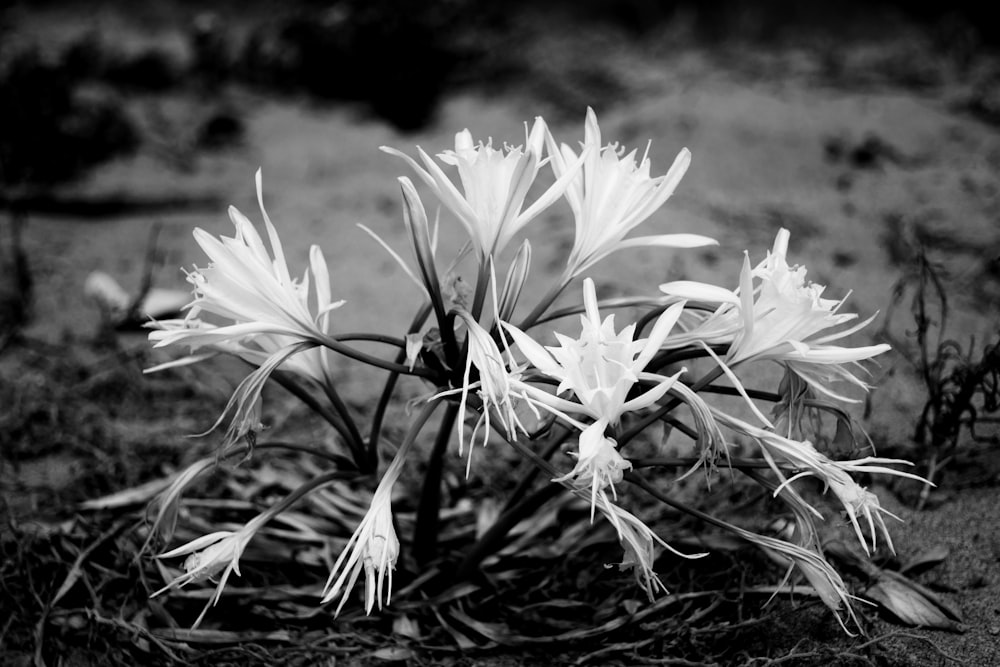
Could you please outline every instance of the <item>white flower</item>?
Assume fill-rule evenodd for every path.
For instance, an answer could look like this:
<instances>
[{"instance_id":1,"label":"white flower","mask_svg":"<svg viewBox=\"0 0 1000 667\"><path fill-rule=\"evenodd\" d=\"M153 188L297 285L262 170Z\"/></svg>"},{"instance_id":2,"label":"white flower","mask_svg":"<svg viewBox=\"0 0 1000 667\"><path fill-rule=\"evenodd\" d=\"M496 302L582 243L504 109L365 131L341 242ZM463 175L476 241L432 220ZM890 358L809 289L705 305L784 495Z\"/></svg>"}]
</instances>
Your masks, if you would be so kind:
<instances>
[{"instance_id":1,"label":"white flower","mask_svg":"<svg viewBox=\"0 0 1000 667\"><path fill-rule=\"evenodd\" d=\"M699 341L707 345L722 343L731 344L724 363L732 367L744 361L770 359L782 363L822 394L841 400L852 400L833 391L828 385L835 380L843 380L864 388L868 387L845 366L871 358L890 349L886 344L849 348L829 344L858 331L870 322L872 317L850 328L834 331L830 330L857 318L856 314L836 313L844 302L822 298L823 286L806 282L806 268L797 266L790 267L786 260L789 232L781 228L767 258L752 270L748 258L744 259L738 290L730 291L711 285L686 281L678 281L660 285L661 291L678 298L720 304L717 310L690 331L669 338L664 346L673 348Z\"/></svg>"},{"instance_id":2,"label":"white flower","mask_svg":"<svg viewBox=\"0 0 1000 667\"><path fill-rule=\"evenodd\" d=\"M493 416L498 418L508 438L514 438L519 428L523 434L527 432L516 411L516 400L525 400L530 406L533 402L525 395L518 380L520 373L509 350L507 363L495 341L466 309L459 307L455 311L459 319L464 323L466 330L467 355L462 387L442 392L437 397L461 392L460 415L465 415L469 390L475 390L482 402L481 415L473 429L472 437L474 441L480 427L484 425L483 446L488 440ZM460 419L457 425L459 440L459 454L464 452L464 432L463 423ZM472 381L471 374L473 366L478 374L478 380ZM472 451L470 447L469 462L471 467Z\"/></svg>"},{"instance_id":3,"label":"white flower","mask_svg":"<svg viewBox=\"0 0 1000 667\"><path fill-rule=\"evenodd\" d=\"M310 251L310 270L299 280L291 279L278 235L263 205L261 171L256 176L258 200L274 257L269 254L261 238L248 219L232 206L229 215L236 229L236 236L216 238L199 228L194 231L195 239L211 260L208 268L196 269L187 276L194 287L195 300L188 306L187 328L176 327L151 332L150 339L158 347L181 343L189 345L192 349L226 340L238 341L257 334L284 334L303 340L315 340L324 337L326 314L345 303L331 301L328 270L321 251L314 245ZM228 321L224 326L203 327L199 316L204 312L218 316ZM315 308L310 306L310 272L315 283Z\"/></svg>"},{"instance_id":4,"label":"white flower","mask_svg":"<svg viewBox=\"0 0 1000 667\"><path fill-rule=\"evenodd\" d=\"M619 565L621 570L631 568L637 581L652 602L657 589L666 592L666 588L653 569L655 557L655 543L659 544L677 556L689 559L696 559L708 555L703 553L689 555L679 552L659 537L640 519L614 503L601 491L598 495L598 507L604 516L615 528L624 551L624 559Z\"/></svg>"},{"instance_id":5,"label":"white flower","mask_svg":"<svg viewBox=\"0 0 1000 667\"><path fill-rule=\"evenodd\" d=\"M323 603L327 603L337 597L342 596L335 613L339 614L363 569L365 573L365 612L370 614L377 600L380 609L390 601L392 589L392 576L400 551L400 545L393 525L391 503L392 488L401 473L405 450L401 448L380 481L368 510L333 567L324 590Z\"/></svg>"},{"instance_id":6,"label":"white flower","mask_svg":"<svg viewBox=\"0 0 1000 667\"><path fill-rule=\"evenodd\" d=\"M577 463L570 473L552 480L554 482L562 482L573 479L581 483L590 485L591 495L591 521L593 521L599 491L610 485L616 500L617 496L614 485L621 482L625 471L632 469L632 464L618 453L615 441L605 436L605 430L608 425L607 419L601 419L586 428L579 436Z\"/></svg>"},{"instance_id":7,"label":"white flower","mask_svg":"<svg viewBox=\"0 0 1000 667\"><path fill-rule=\"evenodd\" d=\"M746 540L758 546L774 560L788 567L782 586L790 577L796 566L816 592L822 602L835 613L838 622L848 635L855 636L847 627L845 620L860 628L859 622L851 604L851 596L840 574L830 565L821 552L807 546L802 546L769 536L762 535L733 526L729 526L730 530Z\"/></svg>"},{"instance_id":8,"label":"white flower","mask_svg":"<svg viewBox=\"0 0 1000 667\"><path fill-rule=\"evenodd\" d=\"M215 605L219 600L231 573L241 576L239 568L239 560L248 543L262 523L256 519L249 522L238 531L219 531L198 538L180 547L157 556L161 559L190 554L183 563L184 573L154 593L152 598L167 591L215 576L222 572L214 593L191 628L197 628L210 607Z\"/></svg>"},{"instance_id":9,"label":"white flower","mask_svg":"<svg viewBox=\"0 0 1000 667\"><path fill-rule=\"evenodd\" d=\"M584 160L582 171L577 171L565 194L574 214L576 230L575 241L568 260L566 274L569 279L578 275L607 255L624 248L641 246L694 247L716 244L713 239L695 234L668 234L625 239L626 235L660 208L672 194L690 164L690 152L683 148L666 175L658 177L650 177L650 161L646 155L636 165L636 151L624 155L624 149L615 144L603 146L596 114L588 106L582 156ZM559 147L549 132L545 132L553 172L559 180L575 172L579 158L566 143Z\"/></svg>"},{"instance_id":10,"label":"white flower","mask_svg":"<svg viewBox=\"0 0 1000 667\"><path fill-rule=\"evenodd\" d=\"M517 232L557 200L576 172L568 167L566 176L558 180L527 208L523 209L526 196L540 169L546 129L544 121L538 117L526 139L524 148L505 145L503 149L493 149L492 138L485 143L475 144L469 130L456 133L455 149L445 151L437 156L444 164L457 167L462 187L462 193L431 157L421 149L417 148L423 167L404 153L389 147L380 147L385 152L403 158L436 195L444 206L452 212L466 229L481 259L491 255L498 255Z\"/></svg>"},{"instance_id":11,"label":"white flower","mask_svg":"<svg viewBox=\"0 0 1000 667\"><path fill-rule=\"evenodd\" d=\"M559 347L543 347L513 325L502 323L526 358L538 371L560 381L556 394L572 390L578 403L563 399L531 387L526 389L532 397L557 414L569 412L586 414L596 420L606 419L610 425L617 425L623 414L649 407L669 390L681 373L667 377L643 371L669 333L684 307L682 303L671 306L659 317L647 339L633 340L635 324L630 324L617 334L614 330L614 314L601 321L593 280L588 278L583 283L585 314L581 316L581 338L574 340L556 332ZM654 382L654 386L631 400L626 397L639 380Z\"/></svg>"},{"instance_id":12,"label":"white flower","mask_svg":"<svg viewBox=\"0 0 1000 667\"><path fill-rule=\"evenodd\" d=\"M279 367L320 382L327 381L326 350L315 349L326 337L330 312L345 303L332 301L328 268L322 253L316 245L310 249L310 270L299 280L291 279L278 235L263 205L261 172L257 170L256 181L258 199L271 247L270 254L250 221L232 206L229 211L237 236L216 238L201 229L195 229L194 237L210 259L209 267L188 273L188 281L194 285L194 298L185 319L156 322L149 338L157 348L173 345L184 345L204 352L155 366L147 372L200 361L211 353L225 352L238 356L259 368L242 382L213 428L217 427L231 410L234 414L225 438L227 445L259 428L260 392L271 373ZM224 321L218 325L201 319L204 313ZM310 274L314 282L312 304L310 290Z\"/></svg>"},{"instance_id":13,"label":"white flower","mask_svg":"<svg viewBox=\"0 0 1000 667\"><path fill-rule=\"evenodd\" d=\"M872 550L876 545L876 527L881 531L890 549L893 544L880 513L896 517L881 507L876 496L854 481L849 473L878 473L903 477L927 483L917 475L885 467L889 464L913 465L904 460L870 457L846 461L833 461L823 454L808 440L797 441L780 435L772 431L761 429L729 415L713 409L717 421L756 440L760 446L764 456L781 482L774 493L775 497L799 477L810 476L818 478L839 500L863 548L869 553L869 548L860 526L859 517L864 517L870 530ZM787 479L777 462L789 465L798 472ZM805 503L797 494L793 494L791 500ZM814 514L820 516L813 507L804 506Z\"/></svg>"}]
</instances>

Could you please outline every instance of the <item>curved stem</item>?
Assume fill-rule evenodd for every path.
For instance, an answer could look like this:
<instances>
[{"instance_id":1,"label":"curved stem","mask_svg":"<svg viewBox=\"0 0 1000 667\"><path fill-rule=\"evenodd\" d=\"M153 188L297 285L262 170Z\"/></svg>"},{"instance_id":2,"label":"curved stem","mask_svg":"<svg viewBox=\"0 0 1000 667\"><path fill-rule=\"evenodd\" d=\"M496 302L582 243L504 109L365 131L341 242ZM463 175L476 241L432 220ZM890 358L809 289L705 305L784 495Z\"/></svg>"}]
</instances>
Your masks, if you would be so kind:
<instances>
[{"instance_id":1,"label":"curved stem","mask_svg":"<svg viewBox=\"0 0 1000 667\"><path fill-rule=\"evenodd\" d=\"M400 374L421 377L429 380L436 384L440 384L436 373L429 369L423 368L417 368L411 369L402 364L390 362L375 356L367 354L348 346L329 336L316 336L315 340L319 344L343 355L370 365Z\"/></svg>"},{"instance_id":2,"label":"curved stem","mask_svg":"<svg viewBox=\"0 0 1000 667\"><path fill-rule=\"evenodd\" d=\"M356 473L358 472L355 463L346 457L322 451L308 446L295 443L276 441L268 441L263 443L255 443L253 447L254 451L266 449L281 449L295 451L325 459L335 464L341 469L352 470ZM234 450L223 455L223 459L231 458L239 454L244 453L240 450Z\"/></svg>"},{"instance_id":3,"label":"curved stem","mask_svg":"<svg viewBox=\"0 0 1000 667\"><path fill-rule=\"evenodd\" d=\"M545 312L555 301L571 282L564 276L552 286L530 313L522 320L518 326L519 329L526 330L537 323L539 319Z\"/></svg>"},{"instance_id":4,"label":"curved stem","mask_svg":"<svg viewBox=\"0 0 1000 667\"><path fill-rule=\"evenodd\" d=\"M524 474L505 504L504 511L512 508L524 495L538 476L540 468L534 467ZM569 437L573 432L573 428L563 426L563 432L552 440L542 452L539 458L548 461L559 448Z\"/></svg>"},{"instance_id":5,"label":"curved stem","mask_svg":"<svg viewBox=\"0 0 1000 667\"><path fill-rule=\"evenodd\" d=\"M441 483L444 457L459 410L459 403L449 402L438 427L438 433L427 463L427 468L425 472L417 511L412 552L417 563L423 565L432 559L436 553L441 499Z\"/></svg>"},{"instance_id":6,"label":"curved stem","mask_svg":"<svg viewBox=\"0 0 1000 667\"><path fill-rule=\"evenodd\" d=\"M752 398L773 402L780 402L782 399L781 395L773 392L769 392L761 390L749 389L745 389L746 394ZM729 387L712 385L702 388L702 391L716 394L738 396L740 395L737 389L733 387Z\"/></svg>"},{"instance_id":7,"label":"curved stem","mask_svg":"<svg viewBox=\"0 0 1000 667\"><path fill-rule=\"evenodd\" d=\"M668 506L686 513L701 520L741 536L748 532L736 526L679 501L673 499L657 490L642 477L633 472L627 472L623 475L625 480L639 487L658 500Z\"/></svg>"},{"instance_id":8,"label":"curved stem","mask_svg":"<svg viewBox=\"0 0 1000 667\"><path fill-rule=\"evenodd\" d=\"M703 348L699 347L690 347L677 350L665 350L657 353L646 367L650 372L657 372L665 366L685 360L703 358L710 356L708 352ZM729 349L729 345L716 345L710 346L715 353L721 356L725 355Z\"/></svg>"},{"instance_id":9,"label":"curved stem","mask_svg":"<svg viewBox=\"0 0 1000 667\"><path fill-rule=\"evenodd\" d=\"M352 477L356 473L349 471L334 471L322 474L303 484L291 492L280 501L249 521L245 526L248 531L251 524L257 526L252 530L256 530L261 526L285 510L305 495L331 482Z\"/></svg>"},{"instance_id":10,"label":"curved stem","mask_svg":"<svg viewBox=\"0 0 1000 667\"><path fill-rule=\"evenodd\" d=\"M347 407L336 390L333 380L326 365L324 363L324 381L321 386L325 394L337 413L344 423L347 430L348 444L358 466L362 471L369 472L374 471L366 457L365 452L364 441L358 428Z\"/></svg>"},{"instance_id":11,"label":"curved stem","mask_svg":"<svg viewBox=\"0 0 1000 667\"><path fill-rule=\"evenodd\" d=\"M368 460L373 462L377 460L377 451L381 433L383 419L400 374L394 371L389 374L384 386L372 418L369 434L367 453ZM431 303L425 303L417 312L408 330L408 334L417 333L425 323L431 311ZM401 364L405 359L405 346L397 355L394 363Z\"/></svg>"},{"instance_id":12,"label":"curved stem","mask_svg":"<svg viewBox=\"0 0 1000 667\"><path fill-rule=\"evenodd\" d=\"M651 458L639 458L630 460L634 469L650 467L687 467L695 464L702 460L698 457L653 457ZM729 468L740 469L773 469L773 466L763 459L743 458L735 458L731 457L726 464ZM776 462L777 467L792 471L799 469L791 465Z\"/></svg>"},{"instance_id":13,"label":"curved stem","mask_svg":"<svg viewBox=\"0 0 1000 667\"><path fill-rule=\"evenodd\" d=\"M643 315L636 323L635 329L633 335L633 340L638 340L646 326L647 326L662 314L669 306L665 304L656 307Z\"/></svg>"},{"instance_id":14,"label":"curved stem","mask_svg":"<svg viewBox=\"0 0 1000 667\"><path fill-rule=\"evenodd\" d=\"M331 425L346 442L350 442L351 438L349 429L339 416L321 403L300 383L295 381L292 374L286 371L277 371L270 376L280 385L304 403Z\"/></svg>"},{"instance_id":15,"label":"curved stem","mask_svg":"<svg viewBox=\"0 0 1000 667\"><path fill-rule=\"evenodd\" d=\"M661 419L666 423L680 431L689 437L693 440L697 440L698 436L697 430L689 426L685 423L678 419L665 414L665 416Z\"/></svg>"},{"instance_id":16,"label":"curved stem","mask_svg":"<svg viewBox=\"0 0 1000 667\"><path fill-rule=\"evenodd\" d=\"M360 332L332 335L329 337L340 342L353 341L366 341L377 342L396 347L405 350L406 342L402 339L395 337L376 333Z\"/></svg>"},{"instance_id":17,"label":"curved stem","mask_svg":"<svg viewBox=\"0 0 1000 667\"><path fill-rule=\"evenodd\" d=\"M643 418L620 436L618 440L619 444L619 450L641 432L667 414L681 403L681 399L677 398L673 398L657 410ZM721 368L716 367L707 373L694 384L690 387L692 391L699 392L724 373Z\"/></svg>"}]
</instances>

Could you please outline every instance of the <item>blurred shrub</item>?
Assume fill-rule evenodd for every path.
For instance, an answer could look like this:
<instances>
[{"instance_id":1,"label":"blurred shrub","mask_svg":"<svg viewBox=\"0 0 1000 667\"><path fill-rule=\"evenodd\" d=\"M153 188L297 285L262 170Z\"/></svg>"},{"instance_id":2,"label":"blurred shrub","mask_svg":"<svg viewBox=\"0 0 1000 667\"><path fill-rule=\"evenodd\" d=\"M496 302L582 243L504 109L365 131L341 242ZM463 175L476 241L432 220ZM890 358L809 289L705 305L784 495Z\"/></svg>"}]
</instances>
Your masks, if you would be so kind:
<instances>
[{"instance_id":1,"label":"blurred shrub","mask_svg":"<svg viewBox=\"0 0 1000 667\"><path fill-rule=\"evenodd\" d=\"M78 178L85 169L117 155L131 151L138 145L138 135L118 98L106 89L82 86L85 80L80 72L60 61L47 60L34 48L15 55L0 70L0 126L9 129L0 134L0 188L11 189L20 186L49 186Z\"/></svg>"}]
</instances>

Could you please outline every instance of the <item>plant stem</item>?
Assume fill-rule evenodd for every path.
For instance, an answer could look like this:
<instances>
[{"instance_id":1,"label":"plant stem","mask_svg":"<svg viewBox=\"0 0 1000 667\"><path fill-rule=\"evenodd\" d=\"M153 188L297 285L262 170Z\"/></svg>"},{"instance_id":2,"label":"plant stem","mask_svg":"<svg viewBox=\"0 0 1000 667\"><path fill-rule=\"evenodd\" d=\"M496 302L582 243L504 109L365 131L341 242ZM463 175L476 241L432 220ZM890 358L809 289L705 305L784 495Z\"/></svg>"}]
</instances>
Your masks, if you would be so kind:
<instances>
[{"instance_id":1,"label":"plant stem","mask_svg":"<svg viewBox=\"0 0 1000 667\"><path fill-rule=\"evenodd\" d=\"M262 443L255 443L253 448L256 451L267 449L282 449L300 452L321 458L337 465L340 469L351 470L357 472L355 463L346 457L316 449L305 445L294 443L275 441L269 441ZM225 455L221 458L230 458L243 452L236 450Z\"/></svg>"},{"instance_id":2,"label":"plant stem","mask_svg":"<svg viewBox=\"0 0 1000 667\"><path fill-rule=\"evenodd\" d=\"M321 384L324 392L336 412L344 423L347 430L348 444L359 469L365 472L374 472L374 468L367 459L363 438L347 407L336 390L333 378L329 373L328 367L324 363L323 368L324 382Z\"/></svg>"},{"instance_id":3,"label":"plant stem","mask_svg":"<svg viewBox=\"0 0 1000 667\"><path fill-rule=\"evenodd\" d=\"M331 425L346 442L350 441L349 430L337 414L321 403L301 384L293 379L291 373L284 371L277 371L270 376L284 388L299 399Z\"/></svg>"},{"instance_id":4,"label":"plant stem","mask_svg":"<svg viewBox=\"0 0 1000 667\"><path fill-rule=\"evenodd\" d=\"M352 471L332 471L318 476L301 485L276 504L266 510L249 521L245 526L248 530L251 523L256 526L255 530L292 505L305 495L320 487L340 479L348 479L357 474Z\"/></svg>"},{"instance_id":5,"label":"plant stem","mask_svg":"<svg viewBox=\"0 0 1000 667\"><path fill-rule=\"evenodd\" d=\"M397 337L374 333L360 332L362 333L351 333L332 335L329 337L340 342L353 341L364 341L377 342L403 349L404 351L406 345L405 341Z\"/></svg>"},{"instance_id":6,"label":"plant stem","mask_svg":"<svg viewBox=\"0 0 1000 667\"><path fill-rule=\"evenodd\" d=\"M634 469L653 467L687 467L700 461L699 457L654 457L650 458L629 459ZM738 469L772 469L772 465L762 459L744 458L730 458L726 465L731 468ZM792 471L800 469L792 465L776 462L777 467Z\"/></svg>"},{"instance_id":7,"label":"plant stem","mask_svg":"<svg viewBox=\"0 0 1000 667\"><path fill-rule=\"evenodd\" d=\"M782 396L776 393L753 389L745 389L746 394L752 398L776 403L782 400ZM739 396L739 391L734 387L730 387L714 385L709 385L701 389L701 391L722 395ZM806 405L810 404L807 400Z\"/></svg>"},{"instance_id":8,"label":"plant stem","mask_svg":"<svg viewBox=\"0 0 1000 667\"><path fill-rule=\"evenodd\" d=\"M535 324L536 322L560 295L570 281L564 277L554 284L530 313L521 322L518 327L520 330L526 330Z\"/></svg>"},{"instance_id":9,"label":"plant stem","mask_svg":"<svg viewBox=\"0 0 1000 667\"><path fill-rule=\"evenodd\" d=\"M492 263L492 257L481 257L471 312L473 318L479 321L485 301L486 294L491 278L491 272L489 269Z\"/></svg>"},{"instance_id":10,"label":"plant stem","mask_svg":"<svg viewBox=\"0 0 1000 667\"><path fill-rule=\"evenodd\" d=\"M412 552L418 565L426 564L434 557L437 545L441 496L441 482L444 457L459 409L458 403L450 402L447 406L441 420L433 448L428 459L417 511Z\"/></svg>"},{"instance_id":11,"label":"plant stem","mask_svg":"<svg viewBox=\"0 0 1000 667\"><path fill-rule=\"evenodd\" d=\"M512 508L523 497L537 477L539 473L539 467L533 467L525 473L518 484L510 495L504 508L504 511ZM540 456L543 460L548 461L551 457L568 438L573 433L573 429L563 426L563 432L558 436L552 439L547 446L542 452Z\"/></svg>"},{"instance_id":12,"label":"plant stem","mask_svg":"<svg viewBox=\"0 0 1000 667\"><path fill-rule=\"evenodd\" d=\"M681 403L681 399L677 398L673 398L657 410L643 418L625 432L618 438L619 450L634 438L634 437L667 414ZM699 392L724 373L718 366L707 373L694 384L691 387L691 391Z\"/></svg>"},{"instance_id":13,"label":"plant stem","mask_svg":"<svg viewBox=\"0 0 1000 667\"><path fill-rule=\"evenodd\" d=\"M652 372L657 372L662 368L670 364L690 359L704 358L710 356L704 348L696 347L679 349L677 350L665 350L656 354L646 367ZM710 346L716 354L723 355L728 351L729 345L716 345Z\"/></svg>"},{"instance_id":14,"label":"plant stem","mask_svg":"<svg viewBox=\"0 0 1000 667\"><path fill-rule=\"evenodd\" d=\"M436 384L440 384L437 374L428 368L417 368L411 369L404 365L388 361L362 352L344 344L330 336L315 337L316 343L348 357L375 367L405 375L410 375L425 378Z\"/></svg>"},{"instance_id":15,"label":"plant stem","mask_svg":"<svg viewBox=\"0 0 1000 667\"><path fill-rule=\"evenodd\" d=\"M381 433L384 416L400 374L392 370L389 375L384 386L374 413L369 433L367 457L371 461L377 461L377 451ZM417 312L413 319L407 332L409 334L417 333L425 323L431 311L431 303L425 303ZM399 364L403 362L406 354L405 347L396 355L395 363Z\"/></svg>"},{"instance_id":16,"label":"plant stem","mask_svg":"<svg viewBox=\"0 0 1000 667\"><path fill-rule=\"evenodd\" d=\"M644 478L633 472L627 472L623 475L625 480L639 487L658 500L668 506L686 513L708 523L741 536L748 531L692 507L665 495L650 485Z\"/></svg>"}]
</instances>

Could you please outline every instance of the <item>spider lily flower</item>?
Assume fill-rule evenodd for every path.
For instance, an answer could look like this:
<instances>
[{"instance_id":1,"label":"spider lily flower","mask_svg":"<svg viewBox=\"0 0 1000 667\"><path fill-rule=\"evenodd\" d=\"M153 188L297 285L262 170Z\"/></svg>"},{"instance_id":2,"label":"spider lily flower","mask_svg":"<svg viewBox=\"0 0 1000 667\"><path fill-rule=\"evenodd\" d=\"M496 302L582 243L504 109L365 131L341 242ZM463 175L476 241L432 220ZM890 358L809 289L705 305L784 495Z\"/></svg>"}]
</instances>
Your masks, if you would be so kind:
<instances>
[{"instance_id":1,"label":"spider lily flower","mask_svg":"<svg viewBox=\"0 0 1000 667\"><path fill-rule=\"evenodd\" d=\"M876 527L883 534L889 548L893 548L890 536L881 516L882 512L899 519L880 506L877 497L853 480L849 473L878 473L902 477L929 483L917 475L887 467L888 464L913 465L905 460L871 457L846 461L833 461L817 450L809 440L796 441L767 430L761 429L736 418L713 409L717 421L756 440L764 456L781 482L774 492L776 496L794 481L805 476L817 477L836 496L866 553L871 553L861 528L859 517L864 518L870 530L872 551L876 546ZM778 460L801 472L787 478L777 464ZM819 512L810 507L811 511L819 517Z\"/></svg>"},{"instance_id":2,"label":"spider lily flower","mask_svg":"<svg viewBox=\"0 0 1000 667\"><path fill-rule=\"evenodd\" d=\"M848 635L855 636L848 628L842 613L846 614L847 619L856 627L861 627L851 604L851 596L840 574L830 565L821 552L780 539L748 531L731 525L729 529L739 536L761 548L769 557L780 564L789 566L782 584L787 582L794 568L798 568L826 606L834 612L839 624Z\"/></svg>"},{"instance_id":3,"label":"spider lily flower","mask_svg":"<svg viewBox=\"0 0 1000 667\"><path fill-rule=\"evenodd\" d=\"M310 270L298 281L290 276L279 237L263 205L261 171L256 176L258 201L271 246L270 254L250 221L232 206L228 212L236 230L236 236L216 238L199 228L194 231L195 239L211 260L208 268L195 270L188 274L188 281L194 285L195 298L189 306L188 321L197 321L202 312L214 314L233 323L208 329L193 325L190 330L178 329L151 332L150 337L156 348L184 342L194 348L220 340L239 340L255 334L283 334L306 340L320 340L326 333L322 324L327 313L345 303L331 301L327 266L318 246L310 249ZM315 314L309 304L310 272L315 283Z\"/></svg>"},{"instance_id":4,"label":"spider lily flower","mask_svg":"<svg viewBox=\"0 0 1000 667\"><path fill-rule=\"evenodd\" d=\"M593 522L597 502L598 492L610 485L613 497L618 500L614 485L621 482L625 471L632 469L632 464L618 453L615 441L605 436L605 430L608 425L607 419L600 419L589 426L579 435L579 449L576 466L568 474L551 480L555 482L562 482L572 479L584 484L589 483L591 492L591 522Z\"/></svg>"},{"instance_id":5,"label":"spider lily flower","mask_svg":"<svg viewBox=\"0 0 1000 667\"><path fill-rule=\"evenodd\" d=\"M508 348L509 364L513 370L508 370L508 365L495 341L467 310L458 307L455 312L465 325L468 351L462 387L437 394L438 397L461 392L460 414L466 414L468 391L475 389L482 401L481 415L473 429L472 437L474 441L480 427L485 424L486 428L483 437L483 446L487 442L491 426L491 414L498 416L508 438L515 438L518 428L523 433L528 433L516 412L515 400L522 399L532 406L532 402L519 388L518 378L520 373ZM459 439L460 456L464 450L464 423L459 419L457 426ZM474 366L479 374L479 381L471 382L471 371ZM470 448L469 463L470 467L472 452Z\"/></svg>"},{"instance_id":6,"label":"spider lily flower","mask_svg":"<svg viewBox=\"0 0 1000 667\"><path fill-rule=\"evenodd\" d=\"M640 519L611 501L603 490L598 493L598 508L615 529L624 550L624 559L619 565L620 570L631 568L637 581L652 602L656 590L666 592L666 588L653 569L656 543L682 558L693 559L704 557L708 553L686 554L679 552L658 536Z\"/></svg>"},{"instance_id":7,"label":"spider lily flower","mask_svg":"<svg viewBox=\"0 0 1000 667\"><path fill-rule=\"evenodd\" d=\"M617 144L602 145L601 133L595 112L588 107L585 125L585 135L581 157L565 144L558 146L548 130L545 136L553 172L560 181L568 175L574 176L565 194L574 214L576 231L574 244L567 262L566 279L572 279L609 254L624 248L650 245L688 248L716 244L716 240L696 234L666 234L625 239L626 235L656 212L670 197L690 164L691 154L686 148L681 151L666 174L659 177L650 177L651 164L646 154L636 165L636 152L625 153ZM577 163L583 158L583 170L577 171Z\"/></svg>"},{"instance_id":8,"label":"spider lily flower","mask_svg":"<svg viewBox=\"0 0 1000 667\"><path fill-rule=\"evenodd\" d=\"M233 353L259 367L240 384L223 414L210 431L217 427L229 411L235 413L226 436L227 445L258 428L260 391L270 374L280 366L322 382L328 376L324 350L309 351L325 340L330 312L345 302L332 300L328 268L320 248L313 246L310 251L310 268L299 281L290 276L280 239L263 205L262 178L259 169L255 178L258 200L271 248L270 253L251 222L233 207L228 210L237 235L217 239L201 229L195 229L194 237L211 261L208 268L196 269L187 276L194 287L194 300L189 304L186 319L152 323L157 328L148 335L155 347L183 344L191 349ZM147 372L201 360L205 354L201 353L154 367ZM213 324L200 319L203 312L224 319L224 324ZM315 283L310 297L310 275ZM304 358L292 359L298 353L305 353Z\"/></svg>"},{"instance_id":9,"label":"spider lily flower","mask_svg":"<svg viewBox=\"0 0 1000 667\"><path fill-rule=\"evenodd\" d=\"M729 459L729 453L728 446L722 433L712 414L710 407L700 395L681 382L676 382L671 386L669 393L686 404L690 411L698 435L697 440L700 450L699 457L696 463L677 480L679 481L694 473L703 464L706 468L706 485L711 486L711 473L715 470L717 461L722 458Z\"/></svg>"},{"instance_id":10,"label":"spider lily flower","mask_svg":"<svg viewBox=\"0 0 1000 667\"><path fill-rule=\"evenodd\" d=\"M664 346L677 347L699 340L705 343L731 343L724 364L734 366L744 361L770 359L782 363L820 393L839 400L853 400L830 390L830 383L837 380L846 381L862 388L868 387L845 366L869 359L890 349L886 344L848 348L829 344L861 329L871 322L870 318L846 329L829 331L857 318L856 314L837 313L847 298L839 301L822 298L823 286L805 282L806 268L797 266L791 267L786 262L789 232L781 228L767 258L752 270L748 258L744 258L738 290L730 291L711 285L687 281L677 281L660 285L661 291L676 298L719 304L718 309L692 330L668 339Z\"/></svg>"},{"instance_id":11,"label":"spider lily flower","mask_svg":"<svg viewBox=\"0 0 1000 667\"><path fill-rule=\"evenodd\" d=\"M214 606L219 600L231 573L240 576L239 561L249 542L266 523L313 490L339 477L340 473L332 473L317 477L294 490L283 499L256 516L236 531L219 531L197 538L182 546L159 555L158 560L189 554L183 565L185 572L154 593L152 597L188 584L217 576L221 572L214 595L211 597L192 627L197 628L210 607ZM198 468L194 466L181 476L186 477Z\"/></svg>"},{"instance_id":12,"label":"spider lily flower","mask_svg":"<svg viewBox=\"0 0 1000 667\"><path fill-rule=\"evenodd\" d=\"M457 168L462 187L462 193L435 161L418 146L417 151L423 166L411 157L393 148L382 146L382 151L404 159L417 175L435 194L444 206L454 214L465 228L481 260L500 253L515 234L560 197L580 166L580 160L528 207L524 208L525 198L541 167L546 125L539 116L526 137L525 146L504 146L503 150L493 148L492 139L476 145L469 130L456 133L455 150L447 150L437 156L444 163Z\"/></svg>"},{"instance_id":13,"label":"spider lily flower","mask_svg":"<svg viewBox=\"0 0 1000 667\"><path fill-rule=\"evenodd\" d=\"M322 602L327 603L340 595L341 599L334 614L339 614L363 569L365 573L365 613L370 614L377 600L379 609L390 602L392 590L392 576L400 551L400 544L393 525L391 503L392 488L400 475L408 446L400 448L378 485L368 510L333 567L325 587Z\"/></svg>"},{"instance_id":14,"label":"spider lily flower","mask_svg":"<svg viewBox=\"0 0 1000 667\"><path fill-rule=\"evenodd\" d=\"M199 626L209 608L215 605L220 598L231 573L241 576L239 568L239 561L247 545L259 528L263 525L262 514L249 522L237 531L218 531L198 538L180 547L157 556L160 560L189 554L183 564L185 572L151 595L155 597L167 591L209 578L214 577L222 572L214 593L194 623L192 629Z\"/></svg>"},{"instance_id":15,"label":"spider lily flower","mask_svg":"<svg viewBox=\"0 0 1000 667\"><path fill-rule=\"evenodd\" d=\"M581 317L581 337L575 340L556 332L559 347L543 347L518 328L507 323L502 323L529 362L540 372L560 381L555 396L534 388L527 389L538 402L554 413L564 417L566 413L583 413L597 420L605 420L612 425L618 425L623 414L649 407L669 390L682 372L667 377L643 371L668 335L684 307L683 303L674 304L660 315L647 339L633 340L635 324L629 325L617 334L614 330L614 314L601 321L593 280L587 278L583 285L585 312ZM640 381L656 382L654 386L635 398L626 400L630 390ZM578 402L569 401L557 395L572 390Z\"/></svg>"}]
</instances>

